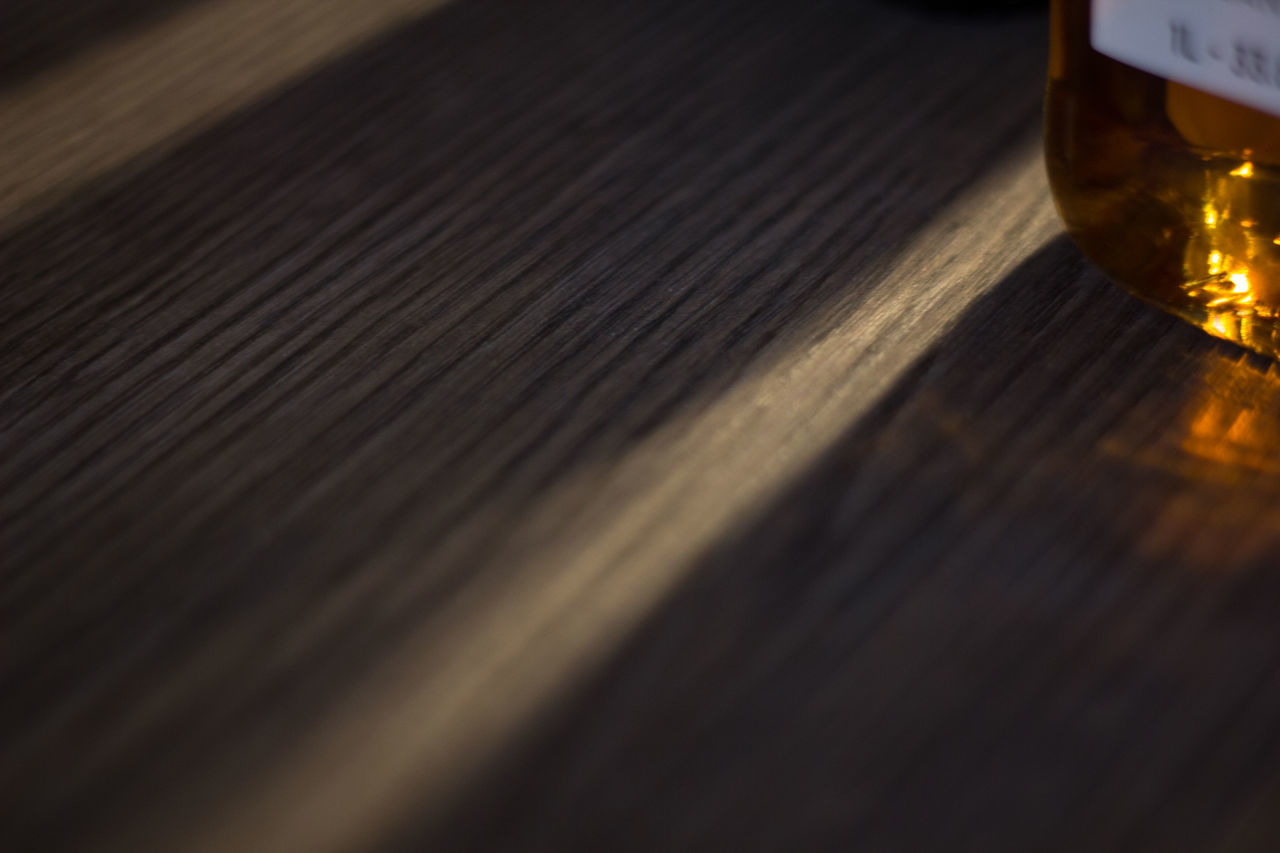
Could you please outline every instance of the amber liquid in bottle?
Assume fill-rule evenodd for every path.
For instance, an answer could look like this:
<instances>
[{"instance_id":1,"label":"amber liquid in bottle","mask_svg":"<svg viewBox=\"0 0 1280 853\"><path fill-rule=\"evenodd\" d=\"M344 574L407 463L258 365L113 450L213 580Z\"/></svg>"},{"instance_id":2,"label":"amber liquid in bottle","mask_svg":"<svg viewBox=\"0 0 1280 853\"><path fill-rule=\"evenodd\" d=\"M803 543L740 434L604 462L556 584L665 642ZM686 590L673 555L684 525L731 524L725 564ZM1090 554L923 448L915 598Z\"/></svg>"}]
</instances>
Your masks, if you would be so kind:
<instances>
[{"instance_id":1,"label":"amber liquid in bottle","mask_svg":"<svg viewBox=\"0 0 1280 853\"><path fill-rule=\"evenodd\" d=\"M1108 276L1134 294L1212 333L1274 357L1280 355L1280 118L1119 62L1093 49L1090 38L1090 0L1053 0L1051 53L1046 108L1046 149L1049 177L1060 212L1074 241ZM1267 76L1279 70L1276 57L1261 58L1252 54L1221 57L1222 63L1244 62L1240 72ZM1213 51L1236 49L1230 43Z\"/></svg>"}]
</instances>

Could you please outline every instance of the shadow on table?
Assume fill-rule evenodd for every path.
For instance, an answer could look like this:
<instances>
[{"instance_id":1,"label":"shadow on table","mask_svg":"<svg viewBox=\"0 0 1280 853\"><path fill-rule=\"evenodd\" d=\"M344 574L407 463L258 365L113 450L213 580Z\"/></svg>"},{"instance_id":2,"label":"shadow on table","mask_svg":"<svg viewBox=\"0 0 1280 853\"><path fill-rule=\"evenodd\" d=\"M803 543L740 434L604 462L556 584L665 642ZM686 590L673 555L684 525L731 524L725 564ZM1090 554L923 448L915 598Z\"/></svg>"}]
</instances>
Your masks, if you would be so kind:
<instances>
[{"instance_id":1,"label":"shadow on table","mask_svg":"<svg viewBox=\"0 0 1280 853\"><path fill-rule=\"evenodd\" d=\"M1280 750L1280 435L1280 378L1275 367L1136 302L1088 270L1065 238L1059 238L994 288L876 410L762 513L704 556L688 581L593 679L568 698L443 831L416 835L470 849L868 849L1026 850L1031 849L1263 849L1280 828L1274 808Z\"/></svg>"},{"instance_id":2,"label":"shadow on table","mask_svg":"<svg viewBox=\"0 0 1280 853\"><path fill-rule=\"evenodd\" d=\"M0 7L0 33L4 34L4 49L0 53L0 91L62 62L127 28L138 26L167 15L198 0L6 0Z\"/></svg>"},{"instance_id":3,"label":"shadow on table","mask_svg":"<svg viewBox=\"0 0 1280 853\"><path fill-rule=\"evenodd\" d=\"M15 656L6 662L6 730L31 760L3 780L40 840L154 810L152 795L222 768L235 791L391 651L480 571L433 551L458 522L478 517L486 535L572 472L619 456L667 420L725 392L772 342L870 289L898 249L1035 128L1043 57L1042 21L938 26L840 3L604 4L498 5L464 0L223 123L161 158L131 166L4 239L8 441L24 448L3 491L14 582L4 589ZM1059 243L1002 284L884 406L754 525L715 552L604 674L561 708L558 723L498 792L509 842L653 847L775 839L782 847L902 820L924 833L958 825L965 796L1085 794L1030 746L1067 744L1023 694L1033 661L1073 642L1129 666L1131 652L1070 622L1078 598L1097 608L1132 587L1188 596L1254 582L1264 589L1234 606L1264 610L1265 575L1120 571L1142 535L1154 537L1138 562L1214 550L1148 532L1171 493L1188 495L1164 524L1179 535L1201 506L1198 487L1161 462L1139 465L1146 430L1179 422L1194 371L1253 369L1094 281L1063 277L1074 257ZM981 785L948 782L1001 729L975 701L982 682L1030 739ZM1123 693L1112 704L1064 704L1084 753L1115 745L1108 715L1150 711L1164 697ZM914 820L918 804L937 806L937 821ZM157 699L140 724L139 699Z\"/></svg>"},{"instance_id":4,"label":"shadow on table","mask_svg":"<svg viewBox=\"0 0 1280 853\"><path fill-rule=\"evenodd\" d=\"M431 616L438 601L476 579L479 556L445 560L435 550L459 525L478 520L486 547L507 519L573 472L618 457L665 421L724 392L771 342L867 289L912 235L1032 132L1037 123L1044 22L923 25L918 17L828 3L797 10L780 2L515 6L464 1L360 51L158 158L133 164L0 240L5 438L24 452L8 461L0 504L12 573L3 601L21 657L3 674L17 696L5 709L16 737L70 696L82 697L62 735L46 730L45 768L115 742L100 733L131 722L136 696L124 685L195 684L174 701L173 718L244 740L247 726L275 744L361 672ZM82 779L48 770L51 794L106 813L138 767ZM215 736L153 744L144 757L179 775L221 743ZM283 630L307 650L281 669L262 666L261 648L277 644ZM315 634L297 624L309 614L326 614ZM218 660L211 671L192 671L191 658ZM306 661L325 661L320 679Z\"/></svg>"}]
</instances>

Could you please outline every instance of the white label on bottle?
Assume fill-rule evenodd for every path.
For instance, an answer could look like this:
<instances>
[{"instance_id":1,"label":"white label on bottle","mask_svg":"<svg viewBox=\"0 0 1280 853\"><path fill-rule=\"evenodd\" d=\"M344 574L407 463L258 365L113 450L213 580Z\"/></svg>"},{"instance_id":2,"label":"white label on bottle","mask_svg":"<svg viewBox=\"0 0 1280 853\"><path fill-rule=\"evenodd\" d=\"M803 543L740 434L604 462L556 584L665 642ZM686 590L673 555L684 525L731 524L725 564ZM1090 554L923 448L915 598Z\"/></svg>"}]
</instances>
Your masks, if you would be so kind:
<instances>
[{"instance_id":1,"label":"white label on bottle","mask_svg":"<svg viewBox=\"0 0 1280 853\"><path fill-rule=\"evenodd\" d=\"M1093 0L1091 42L1096 51L1146 71L1280 116L1280 0Z\"/></svg>"}]
</instances>

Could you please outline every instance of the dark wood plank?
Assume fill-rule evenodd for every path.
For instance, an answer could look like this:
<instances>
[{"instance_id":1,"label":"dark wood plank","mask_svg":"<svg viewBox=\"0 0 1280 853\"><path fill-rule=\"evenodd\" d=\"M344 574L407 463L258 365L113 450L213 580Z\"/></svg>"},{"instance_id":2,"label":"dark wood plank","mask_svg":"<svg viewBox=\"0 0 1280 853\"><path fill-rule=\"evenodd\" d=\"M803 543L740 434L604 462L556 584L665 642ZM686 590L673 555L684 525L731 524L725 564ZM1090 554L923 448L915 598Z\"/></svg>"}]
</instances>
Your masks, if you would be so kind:
<instances>
[{"instance_id":1,"label":"dark wood plank","mask_svg":"<svg viewBox=\"0 0 1280 853\"><path fill-rule=\"evenodd\" d=\"M1154 312L1100 279L1062 238L1034 256L983 299L886 400L736 537L712 548L678 593L569 700L472 802L469 818L406 834L406 849L665 849L1266 850L1280 833L1280 687L1277 683L1280 531L1280 377L1275 366Z\"/></svg>"},{"instance_id":2,"label":"dark wood plank","mask_svg":"<svg viewBox=\"0 0 1280 853\"><path fill-rule=\"evenodd\" d=\"M132 174L250 103L272 95L321 66L438 7L445 0L277 0L202 0L198 2L129 0L41 0L0 6L0 230L7 232L53 208L90 182L124 184ZM49 40L66 55L39 72L29 56ZM29 70L5 86L6 58ZM93 34L94 44L79 46L76 33Z\"/></svg>"},{"instance_id":3,"label":"dark wood plank","mask_svg":"<svg viewBox=\"0 0 1280 853\"><path fill-rule=\"evenodd\" d=\"M7 0L0 9L0 87L13 86L21 80L64 61L118 31L174 12L193 0L58 0Z\"/></svg>"},{"instance_id":4,"label":"dark wood plank","mask_svg":"<svg viewBox=\"0 0 1280 853\"><path fill-rule=\"evenodd\" d=\"M1061 241L1033 255L1055 225L1035 155L1045 33L1041 17L953 19L863 2L529 3L463 0L216 127L158 161L132 166L0 239L0 794L3 837L18 849L700 848L912 847L1201 846L1227 838L1257 849L1270 831L1272 559L1271 372L1103 286Z\"/></svg>"}]
</instances>

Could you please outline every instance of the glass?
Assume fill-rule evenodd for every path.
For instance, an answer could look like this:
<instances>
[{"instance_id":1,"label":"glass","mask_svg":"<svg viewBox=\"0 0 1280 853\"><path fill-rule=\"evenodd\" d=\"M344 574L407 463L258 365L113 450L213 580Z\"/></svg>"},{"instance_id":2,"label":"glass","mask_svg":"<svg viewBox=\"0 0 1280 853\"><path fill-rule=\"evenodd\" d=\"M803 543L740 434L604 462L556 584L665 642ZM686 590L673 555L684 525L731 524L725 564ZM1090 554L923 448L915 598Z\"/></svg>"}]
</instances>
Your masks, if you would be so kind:
<instances>
[{"instance_id":1,"label":"glass","mask_svg":"<svg viewBox=\"0 0 1280 853\"><path fill-rule=\"evenodd\" d=\"M1049 80L1046 103L1046 153L1049 178L1061 216L1076 243L1108 276L1134 294L1212 333L1273 357L1280 353L1280 118L1112 59L1091 47L1091 0L1052 0ZM1154 19L1152 26L1168 28L1168 51L1198 51L1194 56L1231 72L1255 76L1249 85L1280 86L1280 43L1274 57L1250 41L1196 44L1175 23Z\"/></svg>"}]
</instances>

